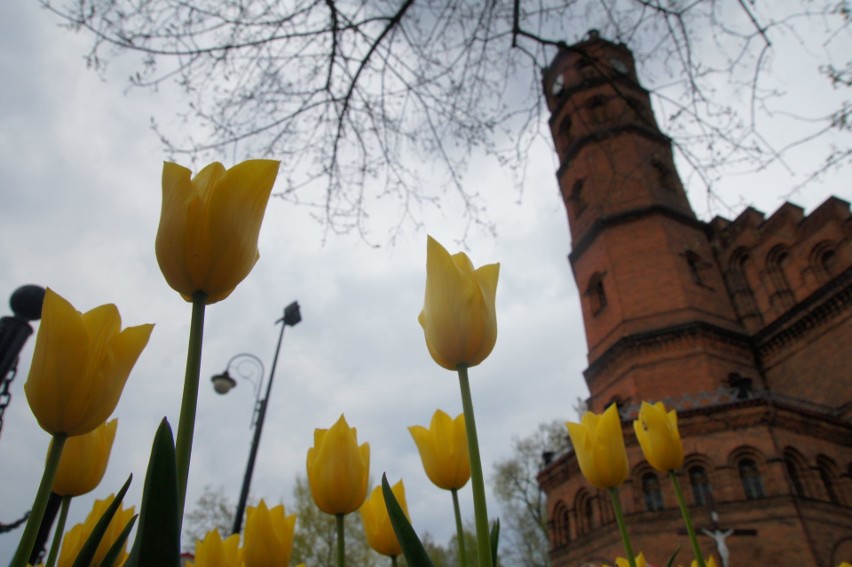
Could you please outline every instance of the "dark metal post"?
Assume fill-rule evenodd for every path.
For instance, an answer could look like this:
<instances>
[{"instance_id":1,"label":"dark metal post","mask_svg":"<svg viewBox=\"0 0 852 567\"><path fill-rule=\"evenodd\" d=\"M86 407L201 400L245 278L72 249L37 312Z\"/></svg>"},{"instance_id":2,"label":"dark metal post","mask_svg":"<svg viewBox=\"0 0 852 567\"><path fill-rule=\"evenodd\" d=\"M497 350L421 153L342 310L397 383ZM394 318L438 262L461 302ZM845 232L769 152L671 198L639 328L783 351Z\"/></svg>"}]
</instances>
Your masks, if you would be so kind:
<instances>
[{"instance_id":1,"label":"dark metal post","mask_svg":"<svg viewBox=\"0 0 852 567\"><path fill-rule=\"evenodd\" d=\"M267 385L265 396L260 402L257 418L254 429L254 434L249 456L248 462L236 511L232 533L237 534L241 532L242 523L259 445L269 399L283 338L284 330L287 325L293 326L301 320L298 303L294 302L285 308L284 316L275 323L281 323L281 328Z\"/></svg>"}]
</instances>

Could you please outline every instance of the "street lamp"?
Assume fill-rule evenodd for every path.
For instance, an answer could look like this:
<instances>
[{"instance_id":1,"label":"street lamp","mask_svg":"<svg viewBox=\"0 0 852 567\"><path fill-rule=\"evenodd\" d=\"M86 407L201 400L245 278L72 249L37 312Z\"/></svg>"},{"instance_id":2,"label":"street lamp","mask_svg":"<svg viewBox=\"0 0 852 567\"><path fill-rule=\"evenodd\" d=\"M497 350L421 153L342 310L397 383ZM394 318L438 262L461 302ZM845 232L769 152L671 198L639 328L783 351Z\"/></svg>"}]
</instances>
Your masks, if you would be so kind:
<instances>
[{"instance_id":1,"label":"street lamp","mask_svg":"<svg viewBox=\"0 0 852 567\"><path fill-rule=\"evenodd\" d=\"M234 369L239 378L246 378L253 382L250 377L252 368L259 369L258 379L255 385L256 404L253 416L254 434L246 470L234 520L232 534L240 533L250 485L271 390L283 338L285 326L294 326L302 320L298 303L294 301L284 309L284 314L275 324L282 324L268 380L264 399L260 398L264 372L264 366L258 357L247 353L241 353L231 358L222 374L215 375L211 379L215 391L220 394L225 394L238 384L230 375L229 371L236 361ZM247 362L250 366L246 367Z\"/></svg>"}]
</instances>

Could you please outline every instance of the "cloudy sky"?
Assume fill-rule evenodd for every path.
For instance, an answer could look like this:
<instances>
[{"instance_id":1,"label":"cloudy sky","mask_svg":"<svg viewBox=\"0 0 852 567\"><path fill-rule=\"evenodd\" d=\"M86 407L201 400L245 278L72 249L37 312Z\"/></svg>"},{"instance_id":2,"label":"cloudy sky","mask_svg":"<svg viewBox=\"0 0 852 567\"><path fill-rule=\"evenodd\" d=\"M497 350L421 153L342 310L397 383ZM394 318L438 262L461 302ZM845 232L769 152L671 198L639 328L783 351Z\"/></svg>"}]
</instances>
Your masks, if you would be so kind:
<instances>
[{"instance_id":1,"label":"cloudy sky","mask_svg":"<svg viewBox=\"0 0 852 567\"><path fill-rule=\"evenodd\" d=\"M453 212L428 212L424 229L405 231L393 246L370 247L356 235L324 237L307 211L272 199L260 238L261 261L228 300L208 308L196 437L190 479L190 504L206 486L221 487L236 501L251 440L252 389L247 381L225 397L213 393L208 377L223 370L232 354L253 353L270 368L283 306L298 299L304 321L286 332L251 495L288 504L296 475L304 475L305 457L315 427L329 427L342 413L372 447L372 478L404 479L414 524L445 542L453 532L451 500L427 481L406 426L427 423L437 407L455 415L461 411L457 378L430 360L416 317L422 304L427 232L455 251L464 228ZM148 127L150 116L169 118L177 106L168 93L125 92L126 70L117 62L104 80L84 68L87 39L58 28L55 20L32 2L0 2L0 192L0 297L29 282L52 287L82 311L110 301L119 307L125 324L157 323L150 342L131 376L116 412L120 424L108 472L100 488L72 506L69 526L87 514L91 500L115 492L130 472L135 479L127 502L138 502L152 436L163 415L177 426L190 307L166 285L157 268L153 245L159 217L162 149ZM587 394L582 378L586 354L577 292L566 256L570 249L566 218L553 173L557 166L549 140L541 139L532 150L525 192L520 196L493 163L475 159L466 182L481 187L498 234L472 233L466 242L474 264L501 262L498 296L499 339L491 358L470 372L487 476L494 461L508 455L512 438L529 434L543 421L575 418L572 405ZM32 340L23 353L0 438L0 522L11 522L29 509L38 482L48 440L29 411L22 389L32 351ZM748 203L769 214L787 198L810 211L829 195L852 196L848 182L835 175L790 194L800 180L785 167L725 180L709 200L703 187L689 185L689 195L698 216L708 221L715 213L730 217ZM807 80L792 75L777 79L800 100L819 107L830 89L816 75ZM21 531L0 535L0 564L9 560ZM469 516L473 506L467 497L462 505ZM791 157L790 169L797 172L799 164Z\"/></svg>"}]
</instances>

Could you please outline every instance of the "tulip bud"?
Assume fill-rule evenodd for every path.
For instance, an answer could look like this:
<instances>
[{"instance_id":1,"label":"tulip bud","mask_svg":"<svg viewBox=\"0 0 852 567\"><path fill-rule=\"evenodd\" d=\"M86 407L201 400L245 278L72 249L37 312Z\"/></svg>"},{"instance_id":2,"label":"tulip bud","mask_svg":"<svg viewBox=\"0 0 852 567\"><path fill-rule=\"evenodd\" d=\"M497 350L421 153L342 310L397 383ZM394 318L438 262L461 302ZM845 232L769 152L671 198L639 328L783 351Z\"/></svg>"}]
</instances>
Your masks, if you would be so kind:
<instances>
[{"instance_id":1,"label":"tulip bud","mask_svg":"<svg viewBox=\"0 0 852 567\"><path fill-rule=\"evenodd\" d=\"M408 428L418 448L425 471L432 483L445 490L460 489L467 483L471 475L468 444L464 416L460 414L454 419L441 410L437 410L432 417L429 430L422 426L412 426Z\"/></svg>"},{"instance_id":2,"label":"tulip bud","mask_svg":"<svg viewBox=\"0 0 852 567\"><path fill-rule=\"evenodd\" d=\"M62 496L78 496L88 493L98 486L105 473L116 432L117 420L113 419L85 435L70 437L66 442L63 449L53 485L52 491Z\"/></svg>"},{"instance_id":3,"label":"tulip bud","mask_svg":"<svg viewBox=\"0 0 852 567\"><path fill-rule=\"evenodd\" d=\"M42 318L37 335L30 372L24 388L30 406L41 427L49 433L76 436L88 433L106 421L115 409L131 370L148 341L153 325L143 325L121 329L121 317L115 305L107 304L82 314L58 294L47 287L42 310Z\"/></svg>"},{"instance_id":4,"label":"tulip bud","mask_svg":"<svg viewBox=\"0 0 852 567\"><path fill-rule=\"evenodd\" d=\"M499 273L499 264L489 264L475 270L467 254L459 253L451 256L444 247L431 237L427 239L427 274L424 304L418 320L423 329L428 349L436 363L450 370L455 370L460 366L475 366L482 362L491 352L496 342L497 328L495 305L496 290Z\"/></svg>"},{"instance_id":5,"label":"tulip bud","mask_svg":"<svg viewBox=\"0 0 852 567\"><path fill-rule=\"evenodd\" d=\"M168 284L189 301L196 292L205 292L207 305L225 299L250 272L259 257L257 242L266 207L279 169L279 162L270 160L248 160L226 170L222 164L215 162L207 166L192 178L190 170L173 163L164 163L162 178L162 205L160 222L156 239L156 255L161 270Z\"/></svg>"},{"instance_id":6,"label":"tulip bud","mask_svg":"<svg viewBox=\"0 0 852 567\"><path fill-rule=\"evenodd\" d=\"M619 414L616 405L612 404L600 415L588 411L583 415L580 423L567 422L566 424L582 474L593 485L598 488L614 488L624 482L629 474L629 468Z\"/></svg>"},{"instance_id":7,"label":"tulip bud","mask_svg":"<svg viewBox=\"0 0 852 567\"><path fill-rule=\"evenodd\" d=\"M248 507L244 536L243 559L245 567L273 567L289 565L292 551L296 518L295 514L285 516L285 509L282 504L269 510L262 498L257 507Z\"/></svg>"},{"instance_id":8,"label":"tulip bud","mask_svg":"<svg viewBox=\"0 0 852 567\"><path fill-rule=\"evenodd\" d=\"M216 528L207 533L204 539L196 543L194 562L189 562L188 567L243 567L242 552L239 547L240 535L235 533L223 540Z\"/></svg>"},{"instance_id":9,"label":"tulip bud","mask_svg":"<svg viewBox=\"0 0 852 567\"><path fill-rule=\"evenodd\" d=\"M677 415L675 410L671 410L667 414L662 401L652 405L642 401L638 417L633 424L635 433L645 457L651 466L660 471L665 472L681 468L684 458L684 452L677 424Z\"/></svg>"},{"instance_id":10,"label":"tulip bud","mask_svg":"<svg viewBox=\"0 0 852 567\"><path fill-rule=\"evenodd\" d=\"M372 549L383 555L393 557L400 555L402 550L390 520L381 486L377 486L362 506L360 512L367 542ZM392 487L393 495L408 518L408 512L404 487L401 480Z\"/></svg>"},{"instance_id":11,"label":"tulip bud","mask_svg":"<svg viewBox=\"0 0 852 567\"><path fill-rule=\"evenodd\" d=\"M314 429L314 446L307 451L307 476L313 498L320 510L330 515L346 514L356 511L363 503L367 494L370 459L370 448L368 443L358 446L356 429L349 427L343 414L330 429Z\"/></svg>"}]
</instances>

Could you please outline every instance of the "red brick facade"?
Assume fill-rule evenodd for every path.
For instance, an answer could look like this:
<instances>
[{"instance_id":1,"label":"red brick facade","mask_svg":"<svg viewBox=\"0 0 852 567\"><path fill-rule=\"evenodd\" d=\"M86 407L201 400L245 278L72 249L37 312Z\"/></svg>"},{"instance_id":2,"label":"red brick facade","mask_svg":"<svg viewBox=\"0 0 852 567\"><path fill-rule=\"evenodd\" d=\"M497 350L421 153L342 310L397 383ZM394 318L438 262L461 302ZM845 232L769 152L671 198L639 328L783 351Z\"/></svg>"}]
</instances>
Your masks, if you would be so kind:
<instances>
[{"instance_id":1,"label":"red brick facade","mask_svg":"<svg viewBox=\"0 0 852 567\"><path fill-rule=\"evenodd\" d=\"M768 217L750 207L733 221L717 217L708 224L695 218L674 166L670 141L658 130L647 93L638 83L631 51L591 33L587 40L559 51L543 78L560 165L557 175L567 211L572 241L571 264L581 295L590 364L584 374L590 392L589 409L598 413L613 402L620 407L632 470L619 495L636 548L655 565L663 565L680 545L679 563L690 564L691 553L670 481L646 464L631 429L640 401L662 401L677 410L687 459L679 477L698 528L710 528L716 516L718 530L735 529L719 548L710 536L699 537L704 551L723 565L719 552L728 549L731 567L753 564L828 567L852 560L852 255L852 218L849 203L832 197L806 216L801 208L788 203ZM591 487L581 475L573 453L556 456L539 474L539 483L547 495L551 534L551 556L554 567L609 564L623 554L608 495Z\"/></svg>"}]
</instances>

